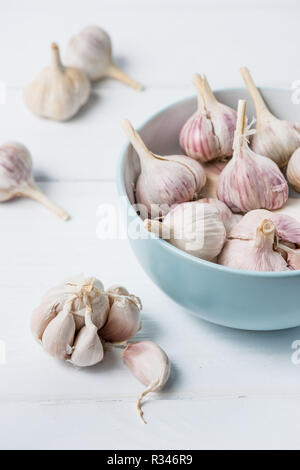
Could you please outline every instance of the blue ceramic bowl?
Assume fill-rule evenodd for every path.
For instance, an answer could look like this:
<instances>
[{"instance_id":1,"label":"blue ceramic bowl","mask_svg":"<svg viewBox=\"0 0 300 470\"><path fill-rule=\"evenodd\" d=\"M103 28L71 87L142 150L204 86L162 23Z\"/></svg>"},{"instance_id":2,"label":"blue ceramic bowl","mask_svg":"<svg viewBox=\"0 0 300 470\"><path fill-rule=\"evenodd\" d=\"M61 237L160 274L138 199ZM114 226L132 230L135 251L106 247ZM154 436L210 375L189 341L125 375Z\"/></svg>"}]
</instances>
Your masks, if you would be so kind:
<instances>
[{"instance_id":1,"label":"blue ceramic bowl","mask_svg":"<svg viewBox=\"0 0 300 470\"><path fill-rule=\"evenodd\" d=\"M134 202L133 189L140 170L138 157L130 144L122 153L118 173L118 184L119 194L125 198L129 232L129 239L133 250L142 267L152 280L174 301L200 317L214 323L234 328L252 330L270 330L283 329L300 326L300 271L282 272L276 273L244 271L232 269L199 259L182 251L147 232L143 229L142 222L131 206ZM155 153L163 155L174 154L182 154L178 142L178 136L182 125L196 108L196 98L189 98L168 107L157 114L149 120L140 128L140 132L147 146ZM267 103L277 117L299 122L299 106L292 103L291 91L285 90L261 89ZM217 98L222 102L237 109L238 98L248 99L248 115L250 119L255 115L248 92L243 89L229 89L216 91Z\"/></svg>"}]
</instances>

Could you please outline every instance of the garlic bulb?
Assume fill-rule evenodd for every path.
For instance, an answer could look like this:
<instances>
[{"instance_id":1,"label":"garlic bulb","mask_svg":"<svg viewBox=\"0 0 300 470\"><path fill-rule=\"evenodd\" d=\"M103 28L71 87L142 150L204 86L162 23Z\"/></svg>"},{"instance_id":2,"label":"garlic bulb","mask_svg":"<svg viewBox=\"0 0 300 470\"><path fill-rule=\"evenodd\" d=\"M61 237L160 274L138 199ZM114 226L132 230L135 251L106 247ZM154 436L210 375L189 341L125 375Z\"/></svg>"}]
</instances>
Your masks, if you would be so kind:
<instances>
[{"instance_id":1,"label":"garlic bulb","mask_svg":"<svg viewBox=\"0 0 300 470\"><path fill-rule=\"evenodd\" d=\"M277 242L276 231L275 226L271 220L265 219L258 227L256 231L256 235L254 240L249 240L233 239L226 242L221 254L218 256L218 263L231 268L255 271L286 271L290 269L282 255L275 250Z\"/></svg>"},{"instance_id":2,"label":"garlic bulb","mask_svg":"<svg viewBox=\"0 0 300 470\"><path fill-rule=\"evenodd\" d=\"M173 245L182 250L199 258L209 261L213 260L222 250L226 237L226 230L217 209L210 204L195 201L178 205L168 213L162 222L148 219L144 221L144 227L158 236L168 241Z\"/></svg>"},{"instance_id":3,"label":"garlic bulb","mask_svg":"<svg viewBox=\"0 0 300 470\"><path fill-rule=\"evenodd\" d=\"M51 47L51 65L43 69L37 77L31 84L27 86L24 92L24 100L27 107L35 114L39 116L59 121L64 121L69 119L75 115L79 110L89 99L91 88L90 83L84 72L78 69L64 66L61 61L58 47L54 42Z\"/></svg>"},{"instance_id":4,"label":"garlic bulb","mask_svg":"<svg viewBox=\"0 0 300 470\"><path fill-rule=\"evenodd\" d=\"M217 198L217 185L219 177L221 173L225 167L228 162L223 160L223 161L214 160L210 162L204 163L202 165L204 169L206 176L206 183L202 190L201 189L201 194L203 198Z\"/></svg>"},{"instance_id":5,"label":"garlic bulb","mask_svg":"<svg viewBox=\"0 0 300 470\"><path fill-rule=\"evenodd\" d=\"M297 192L300 192L300 146L292 155L289 161L287 168L287 178L290 183Z\"/></svg>"},{"instance_id":6,"label":"garlic bulb","mask_svg":"<svg viewBox=\"0 0 300 470\"><path fill-rule=\"evenodd\" d=\"M147 386L146 390L138 397L137 408L141 418L145 422L141 408L142 399L151 392L157 391L163 388L169 378L170 372L170 364L167 354L157 345L151 341L143 341L129 344L125 350L123 351L121 356L128 367L138 380Z\"/></svg>"},{"instance_id":7,"label":"garlic bulb","mask_svg":"<svg viewBox=\"0 0 300 470\"><path fill-rule=\"evenodd\" d=\"M232 223L233 214L230 210L226 205L226 204L219 200L215 198L203 198L196 201L199 203L206 203L210 204L216 208L225 227L227 233L229 232L232 226L233 221Z\"/></svg>"},{"instance_id":8,"label":"garlic bulb","mask_svg":"<svg viewBox=\"0 0 300 470\"><path fill-rule=\"evenodd\" d=\"M124 119L122 122L122 126L132 145L138 154L141 166L141 172L136 184L136 202L141 205L141 212L143 216L149 216L153 218L164 215L176 204L193 200L205 184L206 178L205 173L201 165L188 157L175 155L169 156L162 156L156 155L149 151L142 140L129 121Z\"/></svg>"},{"instance_id":9,"label":"garlic bulb","mask_svg":"<svg viewBox=\"0 0 300 470\"><path fill-rule=\"evenodd\" d=\"M70 359L75 365L91 365L97 357L99 363L103 356L102 347L96 336L97 331L103 327L107 319L110 307L108 296L104 291L103 284L97 279L81 275L65 281L61 284L47 291L43 297L40 305L34 310L31 320L31 328L33 335L51 355L60 359Z\"/></svg>"},{"instance_id":10,"label":"garlic bulb","mask_svg":"<svg viewBox=\"0 0 300 470\"><path fill-rule=\"evenodd\" d=\"M198 110L190 117L181 130L179 139L181 147L188 156L203 162L232 155L232 151L234 132L236 124L236 111L218 102L213 93L205 76L202 78L200 74L195 74L194 79L194 83L198 92Z\"/></svg>"},{"instance_id":11,"label":"garlic bulb","mask_svg":"<svg viewBox=\"0 0 300 470\"><path fill-rule=\"evenodd\" d=\"M288 185L283 175L276 164L268 158L254 153L248 146L247 137L253 132L246 127L246 101L240 99L238 109L238 119L234 142L234 151L233 156L224 169L221 174L218 181L217 192L218 199L222 201L234 212L247 212L251 210L263 208L272 210L280 208L287 201L288 195Z\"/></svg>"},{"instance_id":12,"label":"garlic bulb","mask_svg":"<svg viewBox=\"0 0 300 470\"><path fill-rule=\"evenodd\" d=\"M251 141L251 147L254 152L272 159L279 167L283 167L288 163L289 159L293 153L300 145L300 124L288 122L284 120L280 120L271 114L255 84L248 69L244 67L240 69L242 76L256 108L256 134L253 135Z\"/></svg>"},{"instance_id":13,"label":"garlic bulb","mask_svg":"<svg viewBox=\"0 0 300 470\"><path fill-rule=\"evenodd\" d=\"M62 209L56 205L45 195L37 188L34 181L31 155L25 146L19 143L11 142L0 146L0 202L3 202L19 196L23 196L31 198L39 202L53 212L59 217L65 220L69 219L69 215Z\"/></svg>"},{"instance_id":14,"label":"garlic bulb","mask_svg":"<svg viewBox=\"0 0 300 470\"><path fill-rule=\"evenodd\" d=\"M71 356L70 361L73 365L80 367L87 367L92 366L102 361L104 356L104 351L100 337L98 335L98 329L93 323L91 317L91 309L88 304L86 308L85 321L85 325L80 330L75 340L73 347L73 351Z\"/></svg>"},{"instance_id":15,"label":"garlic bulb","mask_svg":"<svg viewBox=\"0 0 300 470\"><path fill-rule=\"evenodd\" d=\"M140 313L142 306L140 299L134 295L130 295L127 290L121 286L112 286L107 292L110 302L110 309L107 321L104 326L100 331L100 335L102 339L108 342L118 344L125 343L136 334L141 327Z\"/></svg>"},{"instance_id":16,"label":"garlic bulb","mask_svg":"<svg viewBox=\"0 0 300 470\"><path fill-rule=\"evenodd\" d=\"M72 37L68 45L65 57L65 63L70 66L79 68L85 72L89 79L93 81L106 77L114 78L137 90L142 90L143 86L139 83L131 78L116 66L112 58L112 47L110 37L104 30L97 26L87 26L78 34Z\"/></svg>"}]
</instances>

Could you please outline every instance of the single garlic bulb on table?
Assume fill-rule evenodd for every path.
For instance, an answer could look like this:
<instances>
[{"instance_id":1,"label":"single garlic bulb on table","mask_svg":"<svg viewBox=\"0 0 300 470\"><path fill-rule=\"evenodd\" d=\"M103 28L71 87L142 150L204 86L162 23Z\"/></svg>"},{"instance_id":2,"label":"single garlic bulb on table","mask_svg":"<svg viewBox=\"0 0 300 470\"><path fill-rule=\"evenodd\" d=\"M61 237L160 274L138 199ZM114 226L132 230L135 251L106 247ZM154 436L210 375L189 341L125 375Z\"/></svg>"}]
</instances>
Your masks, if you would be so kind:
<instances>
[{"instance_id":1,"label":"single garlic bulb on table","mask_svg":"<svg viewBox=\"0 0 300 470\"><path fill-rule=\"evenodd\" d=\"M43 297L41 303L32 314L31 323L31 329L34 336L49 354L59 359L68 360L75 365L82 367L90 366L102 361L104 353L98 330L104 326L108 317L110 306L108 297L101 282L93 277L89 278L81 275L75 278L70 279L51 289Z\"/></svg>"},{"instance_id":2,"label":"single garlic bulb on table","mask_svg":"<svg viewBox=\"0 0 300 470\"><path fill-rule=\"evenodd\" d=\"M107 321L99 333L102 339L113 344L118 344L127 343L129 339L133 337L141 327L141 322L140 313L142 309L142 304L139 298L131 294L122 286L113 286L105 292L108 294L110 303L110 309Z\"/></svg>"},{"instance_id":3,"label":"single garlic bulb on table","mask_svg":"<svg viewBox=\"0 0 300 470\"><path fill-rule=\"evenodd\" d=\"M125 363L138 380L148 387L146 389L138 398L137 407L140 416L144 423L146 423L143 417L143 412L141 408L141 404L144 397L151 392L161 390L168 380L170 373L170 364L167 354L157 345L151 341L140 341L142 342L132 343L128 345L121 355Z\"/></svg>"},{"instance_id":4,"label":"single garlic bulb on table","mask_svg":"<svg viewBox=\"0 0 300 470\"><path fill-rule=\"evenodd\" d=\"M65 211L56 205L44 194L38 189L34 181L31 155L25 146L16 142L11 142L0 146L0 202L7 201L16 197L22 196L31 198L41 203L63 220L67 220L69 216L66 211Z\"/></svg>"},{"instance_id":5,"label":"single garlic bulb on table","mask_svg":"<svg viewBox=\"0 0 300 470\"><path fill-rule=\"evenodd\" d=\"M217 192L218 199L222 201L234 212L247 212L251 210L262 208L272 210L278 209L284 205L288 197L288 186L286 181L277 164L268 158L254 153L249 147L247 137L255 131L246 128L246 101L240 99L238 107L238 118L234 141L234 151L233 156L224 169L221 174L218 181Z\"/></svg>"},{"instance_id":6,"label":"single garlic bulb on table","mask_svg":"<svg viewBox=\"0 0 300 470\"><path fill-rule=\"evenodd\" d=\"M300 146L292 155L289 161L287 168L287 178L290 183L297 192L300 192Z\"/></svg>"},{"instance_id":7,"label":"single garlic bulb on table","mask_svg":"<svg viewBox=\"0 0 300 470\"><path fill-rule=\"evenodd\" d=\"M35 114L42 117L60 121L64 121L72 118L89 99L91 90L90 82L84 72L76 68L70 67L66 67L62 64L58 47L54 42L51 47L51 63L49 67L44 68L33 82L24 89L24 101L27 107Z\"/></svg>"},{"instance_id":8,"label":"single garlic bulb on table","mask_svg":"<svg viewBox=\"0 0 300 470\"><path fill-rule=\"evenodd\" d=\"M195 202L184 203L177 206L168 213L162 222L149 219L144 221L144 227L158 236L168 241L174 246L186 252L204 260L211 261L219 254L223 247L226 237L226 231L218 210L210 204Z\"/></svg>"},{"instance_id":9,"label":"single garlic bulb on table","mask_svg":"<svg viewBox=\"0 0 300 470\"><path fill-rule=\"evenodd\" d=\"M279 252L275 250L277 243L277 239L275 226L271 220L265 219L257 228L255 238L252 240L232 239L226 242L222 251L218 258L218 263L231 268L255 271L286 271L290 270L289 266L284 258Z\"/></svg>"},{"instance_id":10,"label":"single garlic bulb on table","mask_svg":"<svg viewBox=\"0 0 300 470\"><path fill-rule=\"evenodd\" d=\"M241 74L254 103L256 110L256 132L251 139L251 147L254 152L265 156L273 160L281 168L286 166L292 154L300 145L300 124L277 119L268 109L260 93L257 88L249 71L245 66L241 70Z\"/></svg>"},{"instance_id":11,"label":"single garlic bulb on table","mask_svg":"<svg viewBox=\"0 0 300 470\"><path fill-rule=\"evenodd\" d=\"M179 139L181 147L187 155L202 162L206 162L218 158L226 157L232 155L232 151L234 132L237 118L236 111L227 106L222 104L217 101L213 93L205 76L202 78L200 74L195 74L194 79L194 83L198 92L198 110L190 117L181 130Z\"/></svg>"},{"instance_id":12,"label":"single garlic bulb on table","mask_svg":"<svg viewBox=\"0 0 300 470\"><path fill-rule=\"evenodd\" d=\"M141 212L143 216L149 216L153 218L164 215L169 212L173 205L184 202L190 201L197 198L198 194L205 184L206 180L205 172L200 164L196 161L188 157L179 155L161 156L155 154L148 150L141 138L129 121L124 119L122 122L123 129L137 153L139 157L141 167L141 171L136 184L136 202L141 205Z\"/></svg>"},{"instance_id":13,"label":"single garlic bulb on table","mask_svg":"<svg viewBox=\"0 0 300 470\"><path fill-rule=\"evenodd\" d=\"M85 72L89 79L93 81L98 80L104 77L108 77L116 79L137 90L142 90L143 86L138 82L127 75L113 62L112 53L112 44L109 36L102 28L92 25L86 27L76 35L70 39L65 56L65 63L70 66L79 68Z\"/></svg>"}]
</instances>

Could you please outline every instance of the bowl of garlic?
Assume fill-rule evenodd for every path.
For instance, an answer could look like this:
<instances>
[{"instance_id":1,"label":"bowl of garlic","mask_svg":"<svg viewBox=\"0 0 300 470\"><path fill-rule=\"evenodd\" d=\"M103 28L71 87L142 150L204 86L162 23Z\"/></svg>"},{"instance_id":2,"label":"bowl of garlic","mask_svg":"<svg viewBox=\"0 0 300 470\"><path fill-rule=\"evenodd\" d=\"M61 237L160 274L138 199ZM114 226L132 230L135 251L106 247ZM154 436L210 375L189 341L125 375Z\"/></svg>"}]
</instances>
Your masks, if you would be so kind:
<instances>
[{"instance_id":1,"label":"bowl of garlic","mask_svg":"<svg viewBox=\"0 0 300 470\"><path fill-rule=\"evenodd\" d=\"M300 188L300 108L293 103L291 91L268 88L257 89L248 69L242 68L241 73L247 88L222 89L213 93L205 76L194 75L197 96L176 103L159 112L136 131L126 118L121 123L130 143L123 151L119 165L118 182L119 193L126 201L129 241L138 260L149 277L173 300L201 318L223 326L249 330L275 330L300 326L300 306L298 292L300 281L300 200L297 192Z\"/></svg>"}]
</instances>

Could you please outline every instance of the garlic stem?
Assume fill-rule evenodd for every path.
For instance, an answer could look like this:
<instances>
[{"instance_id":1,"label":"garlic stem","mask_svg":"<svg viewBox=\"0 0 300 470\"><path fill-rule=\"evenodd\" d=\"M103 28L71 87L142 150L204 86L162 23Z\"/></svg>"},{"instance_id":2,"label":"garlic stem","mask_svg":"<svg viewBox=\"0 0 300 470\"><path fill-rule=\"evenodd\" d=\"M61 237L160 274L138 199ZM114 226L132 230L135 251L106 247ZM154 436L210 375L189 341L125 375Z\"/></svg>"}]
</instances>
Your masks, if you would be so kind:
<instances>
[{"instance_id":1,"label":"garlic stem","mask_svg":"<svg viewBox=\"0 0 300 470\"><path fill-rule=\"evenodd\" d=\"M59 48L57 44L53 42L51 45L51 64L53 69L61 71L64 71L64 67L61 61L60 55Z\"/></svg>"},{"instance_id":2,"label":"garlic stem","mask_svg":"<svg viewBox=\"0 0 300 470\"><path fill-rule=\"evenodd\" d=\"M207 101L212 102L216 102L216 99L214 95L208 82L207 78L204 74L203 77L198 73L196 73L193 78L193 82L198 92L198 104L201 109L202 105L206 111L206 107ZM202 101L201 103L200 99L201 97Z\"/></svg>"},{"instance_id":3,"label":"garlic stem","mask_svg":"<svg viewBox=\"0 0 300 470\"><path fill-rule=\"evenodd\" d=\"M239 100L238 107L238 115L237 120L236 131L241 137L244 133L245 128L245 124L246 118L245 120L246 110L246 100Z\"/></svg>"},{"instance_id":4,"label":"garlic stem","mask_svg":"<svg viewBox=\"0 0 300 470\"><path fill-rule=\"evenodd\" d=\"M149 150L138 133L134 128L128 119L122 119L121 121L121 125L124 131L131 143L134 148L141 158L145 157L144 156L152 158L154 156Z\"/></svg>"},{"instance_id":5,"label":"garlic stem","mask_svg":"<svg viewBox=\"0 0 300 470\"><path fill-rule=\"evenodd\" d=\"M156 381L148 386L140 395L138 398L137 403L137 409L141 419L145 425L147 423L144 418L144 413L141 408L142 404L142 401L145 396L153 391L155 391L156 388L159 383L159 380Z\"/></svg>"},{"instance_id":6,"label":"garlic stem","mask_svg":"<svg viewBox=\"0 0 300 470\"><path fill-rule=\"evenodd\" d=\"M146 219L144 222L144 228L148 231L153 233L157 236L161 238L163 234L163 226L162 222L159 221L154 219Z\"/></svg>"},{"instance_id":7,"label":"garlic stem","mask_svg":"<svg viewBox=\"0 0 300 470\"><path fill-rule=\"evenodd\" d=\"M270 113L257 87L256 86L248 68L243 66L240 70L242 77L249 92L251 96L255 106L257 117L258 120L260 114L265 113Z\"/></svg>"},{"instance_id":8,"label":"garlic stem","mask_svg":"<svg viewBox=\"0 0 300 470\"><path fill-rule=\"evenodd\" d=\"M32 198L33 199L39 202L59 217L66 221L70 218L69 214L63 209L58 206L53 202L43 193L39 190L35 184L32 183L27 185L26 186L22 191L20 194L26 197Z\"/></svg>"},{"instance_id":9,"label":"garlic stem","mask_svg":"<svg viewBox=\"0 0 300 470\"><path fill-rule=\"evenodd\" d=\"M269 220L264 220L261 225L261 231L267 236L275 233L275 227L273 223Z\"/></svg>"},{"instance_id":10,"label":"garlic stem","mask_svg":"<svg viewBox=\"0 0 300 470\"><path fill-rule=\"evenodd\" d=\"M133 88L140 91L144 89L144 87L142 84L135 80L130 77L117 66L113 63L111 63L106 70L105 73L106 76L116 79Z\"/></svg>"}]
</instances>

